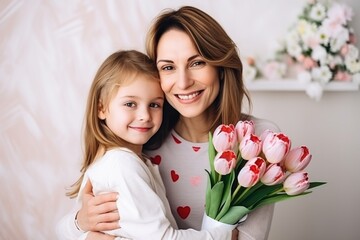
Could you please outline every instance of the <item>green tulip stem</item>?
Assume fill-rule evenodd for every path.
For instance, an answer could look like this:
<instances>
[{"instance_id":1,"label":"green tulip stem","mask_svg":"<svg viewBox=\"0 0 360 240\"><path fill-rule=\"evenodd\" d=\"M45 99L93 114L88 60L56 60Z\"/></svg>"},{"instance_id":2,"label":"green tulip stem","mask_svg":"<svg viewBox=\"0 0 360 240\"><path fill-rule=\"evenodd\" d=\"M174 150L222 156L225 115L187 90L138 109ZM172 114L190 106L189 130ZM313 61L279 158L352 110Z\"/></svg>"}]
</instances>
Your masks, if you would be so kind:
<instances>
[{"instance_id":1,"label":"green tulip stem","mask_svg":"<svg viewBox=\"0 0 360 240\"><path fill-rule=\"evenodd\" d=\"M283 187L277 190L272 193L271 193L267 196L272 196L277 194L283 191L284 191Z\"/></svg>"},{"instance_id":2,"label":"green tulip stem","mask_svg":"<svg viewBox=\"0 0 360 240\"><path fill-rule=\"evenodd\" d=\"M251 188L252 187L249 187L245 189L237 199L236 203L237 202L239 202L244 196ZM233 201L236 196L241 187L241 185L238 185L234 192L233 197L232 195L232 199Z\"/></svg>"}]
</instances>

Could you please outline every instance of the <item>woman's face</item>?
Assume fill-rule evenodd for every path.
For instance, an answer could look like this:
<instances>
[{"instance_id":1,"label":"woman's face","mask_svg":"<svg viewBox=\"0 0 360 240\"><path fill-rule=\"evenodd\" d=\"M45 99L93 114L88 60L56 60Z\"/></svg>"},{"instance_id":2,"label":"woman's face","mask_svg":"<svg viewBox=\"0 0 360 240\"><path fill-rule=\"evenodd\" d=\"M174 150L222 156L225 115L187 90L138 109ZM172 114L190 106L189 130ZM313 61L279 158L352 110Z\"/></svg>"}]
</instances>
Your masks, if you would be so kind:
<instances>
[{"instance_id":1,"label":"woman's face","mask_svg":"<svg viewBox=\"0 0 360 240\"><path fill-rule=\"evenodd\" d=\"M161 86L169 103L183 116L187 118L191 118L200 116L205 113L208 108L213 102L219 93L220 85L218 74L216 67L212 66L205 62L188 35L182 31L173 29L164 33L161 37L158 44L156 64L159 71L161 82Z\"/></svg>"}]
</instances>

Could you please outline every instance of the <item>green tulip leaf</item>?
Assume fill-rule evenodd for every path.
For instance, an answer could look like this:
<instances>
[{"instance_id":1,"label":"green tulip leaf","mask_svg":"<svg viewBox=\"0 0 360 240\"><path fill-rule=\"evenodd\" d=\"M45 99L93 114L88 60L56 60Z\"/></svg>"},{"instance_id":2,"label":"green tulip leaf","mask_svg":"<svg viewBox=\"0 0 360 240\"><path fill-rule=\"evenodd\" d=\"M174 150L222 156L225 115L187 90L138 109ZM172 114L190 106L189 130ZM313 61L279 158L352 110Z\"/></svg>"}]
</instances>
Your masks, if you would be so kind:
<instances>
[{"instance_id":1,"label":"green tulip leaf","mask_svg":"<svg viewBox=\"0 0 360 240\"><path fill-rule=\"evenodd\" d=\"M228 211L231 205L232 196L231 195L231 191L230 191L227 196L227 198L224 204L223 203L220 211L219 214L218 213L215 219L219 221L219 219L221 219Z\"/></svg>"},{"instance_id":2,"label":"green tulip leaf","mask_svg":"<svg viewBox=\"0 0 360 240\"><path fill-rule=\"evenodd\" d=\"M209 211L209 215L208 216L214 219L215 219L216 216L221 203L223 191L224 189L224 184L221 180L221 182L217 182L213 187L210 192L211 196L210 201Z\"/></svg>"},{"instance_id":3,"label":"green tulip leaf","mask_svg":"<svg viewBox=\"0 0 360 240\"><path fill-rule=\"evenodd\" d=\"M223 223L230 224L232 225L237 223L240 219L250 212L251 211L247 208L243 206L234 206L229 209L229 210L219 221Z\"/></svg>"},{"instance_id":4,"label":"green tulip leaf","mask_svg":"<svg viewBox=\"0 0 360 240\"><path fill-rule=\"evenodd\" d=\"M211 200L211 185L212 187L211 178L211 174L206 170L204 171L206 171L208 175L207 181L206 194L205 205L205 209L207 216L209 213L210 206Z\"/></svg>"},{"instance_id":5,"label":"green tulip leaf","mask_svg":"<svg viewBox=\"0 0 360 240\"><path fill-rule=\"evenodd\" d=\"M282 184L276 184L278 185L269 186L263 185L256 190L248 194L246 198L244 198L244 200L239 203L236 204L244 206L249 207L253 205L270 195L270 194L275 192L281 189L282 188Z\"/></svg>"},{"instance_id":6,"label":"green tulip leaf","mask_svg":"<svg viewBox=\"0 0 360 240\"><path fill-rule=\"evenodd\" d=\"M286 193L278 194L262 200L260 201L255 205L249 208L252 210L256 209L257 208L265 205L274 203L282 201L293 198L309 194L312 191L308 191L297 195L287 195Z\"/></svg>"}]
</instances>

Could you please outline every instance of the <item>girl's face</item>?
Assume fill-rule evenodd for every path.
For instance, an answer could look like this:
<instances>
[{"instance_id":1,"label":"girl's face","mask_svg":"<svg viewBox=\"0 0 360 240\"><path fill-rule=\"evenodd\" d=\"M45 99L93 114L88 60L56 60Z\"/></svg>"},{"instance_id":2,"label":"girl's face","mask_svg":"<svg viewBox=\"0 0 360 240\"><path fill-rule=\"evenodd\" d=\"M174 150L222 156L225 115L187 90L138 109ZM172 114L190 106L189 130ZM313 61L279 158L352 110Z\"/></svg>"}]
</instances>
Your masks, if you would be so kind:
<instances>
[{"instance_id":1,"label":"girl's face","mask_svg":"<svg viewBox=\"0 0 360 240\"><path fill-rule=\"evenodd\" d=\"M142 145L145 143L156 133L160 126L162 121L162 111L164 100L164 95L161 89L159 82L144 75L138 75L128 84L120 86L117 92L110 101L107 107L99 110L98 117L103 120L105 120L107 125L117 136L130 143L138 145Z\"/></svg>"},{"instance_id":2,"label":"girl's face","mask_svg":"<svg viewBox=\"0 0 360 240\"><path fill-rule=\"evenodd\" d=\"M187 118L191 118L200 116L205 113L208 108L219 94L220 84L216 67L212 66L205 62L188 35L182 31L173 29L164 33L161 37L158 44L156 64L159 71L161 82L161 86L169 103L183 116Z\"/></svg>"}]
</instances>

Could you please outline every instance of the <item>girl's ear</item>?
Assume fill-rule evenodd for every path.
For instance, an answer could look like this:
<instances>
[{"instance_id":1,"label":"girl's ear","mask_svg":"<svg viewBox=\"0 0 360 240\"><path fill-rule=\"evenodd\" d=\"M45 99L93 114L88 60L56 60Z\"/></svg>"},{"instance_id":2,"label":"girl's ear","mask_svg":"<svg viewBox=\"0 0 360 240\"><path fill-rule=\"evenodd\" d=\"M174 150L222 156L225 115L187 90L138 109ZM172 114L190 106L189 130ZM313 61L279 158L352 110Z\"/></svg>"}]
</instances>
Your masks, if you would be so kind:
<instances>
[{"instance_id":1,"label":"girl's ear","mask_svg":"<svg viewBox=\"0 0 360 240\"><path fill-rule=\"evenodd\" d=\"M104 106L103 105L101 102L102 101L99 101L98 110L98 117L99 119L104 120L106 119Z\"/></svg>"}]
</instances>

